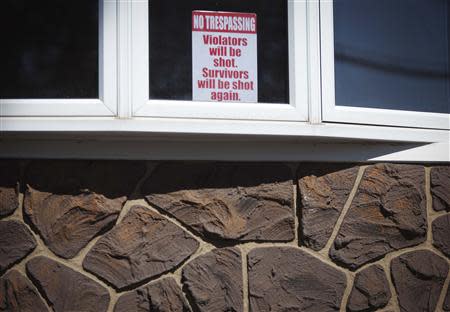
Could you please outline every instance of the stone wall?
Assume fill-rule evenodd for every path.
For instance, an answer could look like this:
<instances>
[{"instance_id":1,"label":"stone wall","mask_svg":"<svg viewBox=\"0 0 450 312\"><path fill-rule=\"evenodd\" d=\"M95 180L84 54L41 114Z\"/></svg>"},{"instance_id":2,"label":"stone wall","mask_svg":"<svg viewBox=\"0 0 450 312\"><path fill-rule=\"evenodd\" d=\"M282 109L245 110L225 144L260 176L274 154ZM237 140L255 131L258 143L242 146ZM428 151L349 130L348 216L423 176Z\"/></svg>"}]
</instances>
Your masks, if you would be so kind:
<instances>
[{"instance_id":1,"label":"stone wall","mask_svg":"<svg viewBox=\"0 0 450 312\"><path fill-rule=\"evenodd\" d=\"M450 256L450 166L379 164L370 165L310 163L256 163L81 161L3 161L0 165L0 311L194 311L228 312L253 311L450 311L449 268Z\"/></svg>"}]
</instances>

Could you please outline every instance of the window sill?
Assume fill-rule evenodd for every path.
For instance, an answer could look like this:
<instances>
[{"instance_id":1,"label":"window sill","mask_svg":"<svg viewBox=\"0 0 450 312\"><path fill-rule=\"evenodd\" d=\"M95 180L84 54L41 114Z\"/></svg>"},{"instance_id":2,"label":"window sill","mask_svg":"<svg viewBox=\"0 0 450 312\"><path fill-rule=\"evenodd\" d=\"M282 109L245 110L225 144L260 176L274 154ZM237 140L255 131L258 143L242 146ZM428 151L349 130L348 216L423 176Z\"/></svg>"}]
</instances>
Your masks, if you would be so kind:
<instances>
[{"instance_id":1,"label":"window sill","mask_svg":"<svg viewBox=\"0 0 450 312\"><path fill-rule=\"evenodd\" d=\"M445 130L437 130L328 123L316 124L297 122L209 120L161 118L142 118L128 119L106 118L26 118L8 117L0 119L0 157L55 158L150 159L272 161L353 161L450 162L450 132Z\"/></svg>"},{"instance_id":2,"label":"window sill","mask_svg":"<svg viewBox=\"0 0 450 312\"><path fill-rule=\"evenodd\" d=\"M61 117L57 118L45 117L2 117L0 121L0 131L8 133L13 132L25 133L38 132L67 133L106 133L115 134L119 136L124 134L137 136L161 134L177 136L185 134L215 136L213 135L237 136L283 137L298 138L359 140L385 142L408 142L425 143L450 142L450 132L446 130L441 130L380 126L345 124L329 123L313 124L302 122L255 121L233 120L192 119L160 118L144 118L122 119L117 118Z\"/></svg>"}]
</instances>

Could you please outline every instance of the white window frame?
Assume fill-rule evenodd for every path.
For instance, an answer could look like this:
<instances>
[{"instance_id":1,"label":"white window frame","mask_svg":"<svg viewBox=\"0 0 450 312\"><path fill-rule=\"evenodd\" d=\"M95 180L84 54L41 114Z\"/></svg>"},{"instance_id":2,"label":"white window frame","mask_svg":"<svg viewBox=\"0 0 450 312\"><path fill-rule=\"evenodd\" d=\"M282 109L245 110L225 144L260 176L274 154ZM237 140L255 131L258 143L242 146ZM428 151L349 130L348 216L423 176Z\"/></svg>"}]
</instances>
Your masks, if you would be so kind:
<instances>
[{"instance_id":1,"label":"white window frame","mask_svg":"<svg viewBox=\"0 0 450 312\"><path fill-rule=\"evenodd\" d=\"M325 122L349 123L375 125L404 127L436 129L450 129L450 115L441 113L416 112L386 109L365 108L355 107L336 106L335 101L335 82L334 59L333 5L333 0L320 0L320 4L321 42L322 96L322 115Z\"/></svg>"},{"instance_id":2,"label":"white window frame","mask_svg":"<svg viewBox=\"0 0 450 312\"><path fill-rule=\"evenodd\" d=\"M439 161L450 162L450 134L448 130L449 115L437 116L433 114L334 107L334 76L332 0L288 0L289 50L289 66L290 104L207 103L184 101L149 101L148 34L148 0L100 0L100 42L101 67L100 76L100 100L0 100L0 157L59 157L149 159L245 160L380 161Z\"/></svg>"},{"instance_id":3,"label":"white window frame","mask_svg":"<svg viewBox=\"0 0 450 312\"><path fill-rule=\"evenodd\" d=\"M99 0L99 99L0 99L0 116L4 117L13 116L27 117L38 116L114 116L117 112L117 0ZM83 22L82 17L79 22ZM66 74L70 77L70 72Z\"/></svg>"},{"instance_id":4,"label":"white window frame","mask_svg":"<svg viewBox=\"0 0 450 312\"><path fill-rule=\"evenodd\" d=\"M307 70L308 66L307 57L307 10L306 1L286 0L288 4L289 72L289 104L247 103L184 101L162 100L149 100L149 15L149 0L142 1L130 1L131 9L131 27L132 31L130 41L132 51L131 58L131 78L132 84L131 95L133 116L142 117L187 118L212 119L257 120L288 121L306 121L308 117L308 80Z\"/></svg>"}]
</instances>

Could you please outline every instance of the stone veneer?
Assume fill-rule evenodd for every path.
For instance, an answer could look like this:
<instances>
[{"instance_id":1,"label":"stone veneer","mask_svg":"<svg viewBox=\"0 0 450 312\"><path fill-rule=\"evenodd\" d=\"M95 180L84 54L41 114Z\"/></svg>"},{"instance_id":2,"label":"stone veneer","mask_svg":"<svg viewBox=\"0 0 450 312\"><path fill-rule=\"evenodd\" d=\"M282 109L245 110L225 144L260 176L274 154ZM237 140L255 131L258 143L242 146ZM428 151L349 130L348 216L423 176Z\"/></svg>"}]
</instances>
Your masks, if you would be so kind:
<instances>
[{"instance_id":1,"label":"stone veneer","mask_svg":"<svg viewBox=\"0 0 450 312\"><path fill-rule=\"evenodd\" d=\"M246 163L107 161L30 161L0 160L0 311L124 311L260 312L271 311L450 311L450 165L438 166L387 164L368 165L312 163Z\"/></svg>"}]
</instances>

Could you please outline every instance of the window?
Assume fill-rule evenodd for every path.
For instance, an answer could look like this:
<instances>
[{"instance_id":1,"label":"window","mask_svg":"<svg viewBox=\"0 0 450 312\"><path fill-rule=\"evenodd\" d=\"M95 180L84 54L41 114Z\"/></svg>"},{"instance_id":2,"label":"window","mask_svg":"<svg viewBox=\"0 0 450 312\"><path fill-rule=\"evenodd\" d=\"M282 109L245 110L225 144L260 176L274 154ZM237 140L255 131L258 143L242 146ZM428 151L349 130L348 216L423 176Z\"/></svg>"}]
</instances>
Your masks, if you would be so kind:
<instances>
[{"instance_id":1,"label":"window","mask_svg":"<svg viewBox=\"0 0 450 312\"><path fill-rule=\"evenodd\" d=\"M306 22L306 3L292 0L232 1L201 0L171 1L156 0L154 1L133 1L131 18L132 22L132 91L134 115L150 117L174 117L219 119L228 118L246 120L292 120L305 121L307 117L307 97ZM242 48L243 54L247 53L247 59L239 63L239 59L231 65L221 64L208 66L206 59L221 61L234 61L230 55L210 55L195 56L197 45L193 39L193 12L204 12L211 15L230 15L249 14L256 17L255 51L246 52L251 48ZM214 78L216 84L207 95L197 98L193 96L196 86L195 74L208 78ZM240 77L234 76L229 86L230 96L225 98L219 94L221 90L217 84L230 70ZM257 95L254 100L242 99L238 92L233 97L234 90L247 90L238 80L255 87ZM228 39L231 32L224 32L211 32L213 37ZM249 36L241 34L233 37L240 40ZM248 67L252 70L247 77ZM206 73L197 68L208 70Z\"/></svg>"},{"instance_id":2,"label":"window","mask_svg":"<svg viewBox=\"0 0 450 312\"><path fill-rule=\"evenodd\" d=\"M193 11L201 11L214 12L218 11L252 13L257 16L257 54L250 56L257 59L257 70L258 102L267 103L289 103L289 73L287 1L256 0L246 1L234 0L230 1L202 0L188 0L177 3L177 10L173 9L175 1L154 0L149 7L150 85L150 98L155 99L192 100L192 32L191 27ZM232 58L229 54L222 57L223 61ZM246 38L245 34L236 36L238 38ZM223 66L213 68L228 68ZM221 37L227 39L229 35ZM220 59L220 55L216 59Z\"/></svg>"},{"instance_id":3,"label":"window","mask_svg":"<svg viewBox=\"0 0 450 312\"><path fill-rule=\"evenodd\" d=\"M324 113L325 120L395 125L400 126L439 128L449 128L450 98L450 3L446 0L399 0L395 1L383 0L335 0L332 5L326 1L322 3L325 17L323 39L324 85L326 98Z\"/></svg>"},{"instance_id":4,"label":"window","mask_svg":"<svg viewBox=\"0 0 450 312\"><path fill-rule=\"evenodd\" d=\"M194 134L198 140L205 136L256 136L278 138L316 142L322 140L335 143L339 140L440 143L446 146L440 150L449 149L450 135L450 2L446 0L185 0L85 0L75 1L39 0L3 0L0 5L1 44L0 57L0 131L23 132L61 132L133 136L139 133L158 136L172 135L183 138ZM442 153L436 159L448 159Z\"/></svg>"},{"instance_id":5,"label":"window","mask_svg":"<svg viewBox=\"0 0 450 312\"><path fill-rule=\"evenodd\" d=\"M115 56L115 4L111 1L95 1L90 0L70 1L43 0L39 1L21 0L3 0L0 5L0 26L2 30L0 56L0 102L2 115L111 115L115 110ZM107 61L109 66L104 66Z\"/></svg>"},{"instance_id":6,"label":"window","mask_svg":"<svg viewBox=\"0 0 450 312\"><path fill-rule=\"evenodd\" d=\"M0 26L2 30L2 48L0 52L0 58L2 62L0 76L0 97L6 99L23 98L98 98L98 2L87 0L77 1L76 5L59 5L59 1L50 0L44 1L28 1L6 0L1 2L0 19ZM79 16L83 16L83 23L79 23ZM7 29L14 29L14 31L4 31Z\"/></svg>"}]
</instances>

